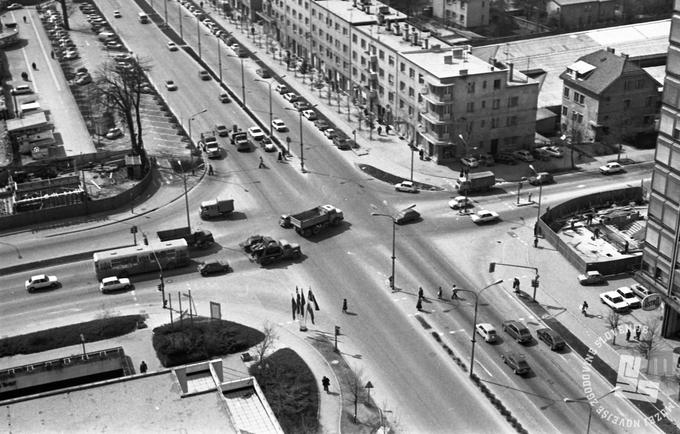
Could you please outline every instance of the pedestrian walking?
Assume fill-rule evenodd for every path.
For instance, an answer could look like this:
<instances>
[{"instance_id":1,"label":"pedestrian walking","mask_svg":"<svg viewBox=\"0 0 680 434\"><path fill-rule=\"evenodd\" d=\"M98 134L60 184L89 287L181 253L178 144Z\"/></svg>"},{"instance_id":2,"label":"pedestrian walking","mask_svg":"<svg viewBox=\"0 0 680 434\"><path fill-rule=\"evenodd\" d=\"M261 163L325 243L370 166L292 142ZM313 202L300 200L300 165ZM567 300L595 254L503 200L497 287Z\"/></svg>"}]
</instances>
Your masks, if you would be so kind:
<instances>
[{"instance_id":1,"label":"pedestrian walking","mask_svg":"<svg viewBox=\"0 0 680 434\"><path fill-rule=\"evenodd\" d=\"M537 248L538 244L539 241L537 237L534 237L534 241L533 244L534 248Z\"/></svg>"},{"instance_id":2,"label":"pedestrian walking","mask_svg":"<svg viewBox=\"0 0 680 434\"><path fill-rule=\"evenodd\" d=\"M148 245L148 239L146 235L144 235L143 238L144 245Z\"/></svg>"},{"instance_id":3,"label":"pedestrian walking","mask_svg":"<svg viewBox=\"0 0 680 434\"><path fill-rule=\"evenodd\" d=\"M328 377L324 376L323 376L322 380L322 384L323 388L326 393L329 393L330 380Z\"/></svg>"},{"instance_id":4,"label":"pedestrian walking","mask_svg":"<svg viewBox=\"0 0 680 434\"><path fill-rule=\"evenodd\" d=\"M213 165L209 164L208 173L210 176L214 175Z\"/></svg>"},{"instance_id":5,"label":"pedestrian walking","mask_svg":"<svg viewBox=\"0 0 680 434\"><path fill-rule=\"evenodd\" d=\"M416 307L418 311L421 311L422 309L422 303L420 298L419 298L416 304Z\"/></svg>"},{"instance_id":6,"label":"pedestrian walking","mask_svg":"<svg viewBox=\"0 0 680 434\"><path fill-rule=\"evenodd\" d=\"M378 136L380 136L382 132L382 127L380 126L377 127L377 132Z\"/></svg>"},{"instance_id":7,"label":"pedestrian walking","mask_svg":"<svg viewBox=\"0 0 680 434\"><path fill-rule=\"evenodd\" d=\"M347 313L348 305L347 300L345 297L343 300L342 311L345 315Z\"/></svg>"},{"instance_id":8,"label":"pedestrian walking","mask_svg":"<svg viewBox=\"0 0 680 434\"><path fill-rule=\"evenodd\" d=\"M258 168L263 168L264 166L264 162L262 156L260 156L259 159L259 164Z\"/></svg>"},{"instance_id":9,"label":"pedestrian walking","mask_svg":"<svg viewBox=\"0 0 680 434\"><path fill-rule=\"evenodd\" d=\"M457 293L458 290L456 284L453 284L452 289L452 293L451 298L452 300L456 300L458 298Z\"/></svg>"},{"instance_id":10,"label":"pedestrian walking","mask_svg":"<svg viewBox=\"0 0 680 434\"><path fill-rule=\"evenodd\" d=\"M520 291L520 282L518 278L516 276L513 281L513 289L515 293L519 293Z\"/></svg>"},{"instance_id":11,"label":"pedestrian walking","mask_svg":"<svg viewBox=\"0 0 680 434\"><path fill-rule=\"evenodd\" d=\"M442 299L442 288L443 287L439 286L437 295L438 299Z\"/></svg>"},{"instance_id":12,"label":"pedestrian walking","mask_svg":"<svg viewBox=\"0 0 680 434\"><path fill-rule=\"evenodd\" d=\"M641 333L642 331L639 325L637 325L635 330L636 340L640 340Z\"/></svg>"},{"instance_id":13,"label":"pedestrian walking","mask_svg":"<svg viewBox=\"0 0 680 434\"><path fill-rule=\"evenodd\" d=\"M528 194L528 202L530 202L531 204L532 200L532 194L530 191Z\"/></svg>"},{"instance_id":14,"label":"pedestrian walking","mask_svg":"<svg viewBox=\"0 0 680 434\"><path fill-rule=\"evenodd\" d=\"M27 21L27 20L26 16L23 16L23 22L26 23Z\"/></svg>"},{"instance_id":15,"label":"pedestrian walking","mask_svg":"<svg viewBox=\"0 0 680 434\"><path fill-rule=\"evenodd\" d=\"M35 62L32 63L32 68L33 70L37 70L37 66Z\"/></svg>"},{"instance_id":16,"label":"pedestrian walking","mask_svg":"<svg viewBox=\"0 0 680 434\"><path fill-rule=\"evenodd\" d=\"M629 327L626 332L626 340L627 342L630 341L631 333L631 331Z\"/></svg>"},{"instance_id":17,"label":"pedestrian walking","mask_svg":"<svg viewBox=\"0 0 680 434\"><path fill-rule=\"evenodd\" d=\"M55 58L54 51L50 51L51 58L53 59Z\"/></svg>"},{"instance_id":18,"label":"pedestrian walking","mask_svg":"<svg viewBox=\"0 0 680 434\"><path fill-rule=\"evenodd\" d=\"M146 361L142 361L140 365L140 371L142 374L146 373L148 368L146 363L144 362Z\"/></svg>"},{"instance_id":19,"label":"pedestrian walking","mask_svg":"<svg viewBox=\"0 0 680 434\"><path fill-rule=\"evenodd\" d=\"M424 292L422 287L419 287L418 294L419 300L424 299Z\"/></svg>"},{"instance_id":20,"label":"pedestrian walking","mask_svg":"<svg viewBox=\"0 0 680 434\"><path fill-rule=\"evenodd\" d=\"M282 161L283 159L283 154L280 150L278 153L278 161Z\"/></svg>"},{"instance_id":21,"label":"pedestrian walking","mask_svg":"<svg viewBox=\"0 0 680 434\"><path fill-rule=\"evenodd\" d=\"M419 150L419 159L421 160L425 159L423 158L424 156L424 151L421 147Z\"/></svg>"},{"instance_id":22,"label":"pedestrian walking","mask_svg":"<svg viewBox=\"0 0 680 434\"><path fill-rule=\"evenodd\" d=\"M587 310L589 306L587 302L585 301L584 300L581 306L581 311L584 316L587 316Z\"/></svg>"}]
</instances>

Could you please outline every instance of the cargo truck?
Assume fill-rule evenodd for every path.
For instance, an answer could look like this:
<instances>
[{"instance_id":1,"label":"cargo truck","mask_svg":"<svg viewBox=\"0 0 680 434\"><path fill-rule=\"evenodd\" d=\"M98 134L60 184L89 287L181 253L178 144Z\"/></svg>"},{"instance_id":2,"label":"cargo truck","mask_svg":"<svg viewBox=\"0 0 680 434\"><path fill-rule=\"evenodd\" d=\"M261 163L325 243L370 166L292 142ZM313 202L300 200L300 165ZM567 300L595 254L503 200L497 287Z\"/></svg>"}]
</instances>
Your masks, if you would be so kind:
<instances>
[{"instance_id":1,"label":"cargo truck","mask_svg":"<svg viewBox=\"0 0 680 434\"><path fill-rule=\"evenodd\" d=\"M231 143L237 147L237 151L242 152L250 151L251 149L250 141L249 141L247 133L243 131L240 131L232 133L231 138Z\"/></svg>"},{"instance_id":2,"label":"cargo truck","mask_svg":"<svg viewBox=\"0 0 680 434\"><path fill-rule=\"evenodd\" d=\"M203 219L207 219L221 217L233 212L234 208L234 199L221 200L223 199L215 199L213 200L205 201L201 203L200 208L200 217Z\"/></svg>"},{"instance_id":3,"label":"cargo truck","mask_svg":"<svg viewBox=\"0 0 680 434\"><path fill-rule=\"evenodd\" d=\"M457 180L457 185L458 191L465 194L475 192L486 191L495 185L495 174L490 171L485 171L481 172L474 172L462 177Z\"/></svg>"},{"instance_id":4,"label":"cargo truck","mask_svg":"<svg viewBox=\"0 0 680 434\"><path fill-rule=\"evenodd\" d=\"M305 237L318 234L323 229L329 226L337 226L344 220L343 211L331 205L322 205L296 214L288 215L282 215L279 222L281 227L294 227L297 233Z\"/></svg>"},{"instance_id":5,"label":"cargo truck","mask_svg":"<svg viewBox=\"0 0 680 434\"><path fill-rule=\"evenodd\" d=\"M214 238L211 232L200 230L192 233L188 227L182 227L173 229L158 231L157 235L160 241L166 241L180 239L184 239L189 247L202 248L209 248L214 242Z\"/></svg>"},{"instance_id":6,"label":"cargo truck","mask_svg":"<svg viewBox=\"0 0 680 434\"><path fill-rule=\"evenodd\" d=\"M301 257L301 250L299 244L291 243L285 240L270 240L264 243L254 246L250 254L251 256L251 260L259 264L264 265L286 259L296 259Z\"/></svg>"}]
</instances>

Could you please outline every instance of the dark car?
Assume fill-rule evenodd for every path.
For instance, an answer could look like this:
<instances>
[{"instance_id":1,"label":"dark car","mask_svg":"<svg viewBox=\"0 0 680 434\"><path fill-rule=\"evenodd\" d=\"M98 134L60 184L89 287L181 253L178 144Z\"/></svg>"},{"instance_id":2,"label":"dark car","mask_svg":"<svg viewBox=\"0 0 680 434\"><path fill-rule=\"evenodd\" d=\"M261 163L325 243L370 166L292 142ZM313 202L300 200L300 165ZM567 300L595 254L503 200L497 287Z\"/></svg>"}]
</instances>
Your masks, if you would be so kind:
<instances>
[{"instance_id":1,"label":"dark car","mask_svg":"<svg viewBox=\"0 0 680 434\"><path fill-rule=\"evenodd\" d=\"M503 330L511 336L515 340L520 343L530 342L532 340L532 336L528 328L519 321L509 320L502 323Z\"/></svg>"},{"instance_id":2,"label":"dark car","mask_svg":"<svg viewBox=\"0 0 680 434\"><path fill-rule=\"evenodd\" d=\"M553 176L553 175L547 172L539 172L539 173L535 175L530 177L528 180L531 185L539 185L550 184L555 182Z\"/></svg>"},{"instance_id":3,"label":"dark car","mask_svg":"<svg viewBox=\"0 0 680 434\"><path fill-rule=\"evenodd\" d=\"M536 331L538 339L546 343L552 351L560 350L564 348L566 344L564 340L561 336L551 329L547 328L543 328Z\"/></svg>"},{"instance_id":4,"label":"dark car","mask_svg":"<svg viewBox=\"0 0 680 434\"><path fill-rule=\"evenodd\" d=\"M330 128L330 126L326 120L322 119L318 119L314 121L314 125L321 131L323 131L329 128Z\"/></svg>"},{"instance_id":5,"label":"dark car","mask_svg":"<svg viewBox=\"0 0 680 434\"><path fill-rule=\"evenodd\" d=\"M396 224L403 224L420 219L420 214L416 210L412 209L407 209L399 212L395 219Z\"/></svg>"},{"instance_id":6,"label":"dark car","mask_svg":"<svg viewBox=\"0 0 680 434\"><path fill-rule=\"evenodd\" d=\"M334 144L338 149L343 150L348 150L352 148L353 142L352 140L344 136L340 135L337 135L332 139Z\"/></svg>"},{"instance_id":7,"label":"dark car","mask_svg":"<svg viewBox=\"0 0 680 434\"><path fill-rule=\"evenodd\" d=\"M501 355L502 360L512 369L515 374L520 375L524 375L530 373L530 368L528 364L525 359L524 355L519 353L513 352L508 352Z\"/></svg>"},{"instance_id":8,"label":"dark car","mask_svg":"<svg viewBox=\"0 0 680 434\"><path fill-rule=\"evenodd\" d=\"M227 273L232 271L228 263L222 261L216 260L200 263L197 268L199 273L203 276L218 273Z\"/></svg>"},{"instance_id":9,"label":"dark car","mask_svg":"<svg viewBox=\"0 0 680 434\"><path fill-rule=\"evenodd\" d=\"M265 68L260 68L256 70L256 73L262 78L271 78L271 74L269 70Z\"/></svg>"},{"instance_id":10,"label":"dark car","mask_svg":"<svg viewBox=\"0 0 680 434\"><path fill-rule=\"evenodd\" d=\"M509 153L500 153L495 156L495 162L504 164L513 165L517 164L516 158L511 154Z\"/></svg>"}]
</instances>

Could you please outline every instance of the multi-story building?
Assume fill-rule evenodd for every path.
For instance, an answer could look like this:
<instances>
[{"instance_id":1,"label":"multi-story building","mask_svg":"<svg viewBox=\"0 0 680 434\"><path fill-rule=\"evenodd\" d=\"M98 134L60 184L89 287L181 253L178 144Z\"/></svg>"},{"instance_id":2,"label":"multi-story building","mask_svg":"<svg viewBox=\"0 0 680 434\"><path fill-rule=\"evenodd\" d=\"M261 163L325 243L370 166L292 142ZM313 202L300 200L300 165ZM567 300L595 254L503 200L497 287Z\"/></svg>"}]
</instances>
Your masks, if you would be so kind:
<instances>
[{"instance_id":1,"label":"multi-story building","mask_svg":"<svg viewBox=\"0 0 680 434\"><path fill-rule=\"evenodd\" d=\"M678 273L680 266L680 0L675 0L671 29L662 103L660 124L651 185L646 233L641 271L638 276L641 281L657 293L661 294L664 302L664 314L662 328L663 335L667 337L676 336L680 330L680 281Z\"/></svg>"},{"instance_id":2,"label":"multi-story building","mask_svg":"<svg viewBox=\"0 0 680 434\"><path fill-rule=\"evenodd\" d=\"M432 5L433 15L443 20L447 24L458 26L464 28L472 28L485 26L489 24L490 6L491 0L432 0Z\"/></svg>"},{"instance_id":3,"label":"multi-story building","mask_svg":"<svg viewBox=\"0 0 680 434\"><path fill-rule=\"evenodd\" d=\"M568 67L560 77L563 81L563 91L561 115L561 130L579 142L596 142L611 143L632 142L641 135L652 133L658 116L660 95L658 82L624 54L618 55L610 48L606 50L600 50L582 57Z\"/></svg>"},{"instance_id":4,"label":"multi-story building","mask_svg":"<svg viewBox=\"0 0 680 434\"><path fill-rule=\"evenodd\" d=\"M310 0L271 0L268 4L263 7L263 13L271 10L271 15L267 21L270 23L271 38L279 42L280 45L292 55L307 58L309 57L311 43L310 22L311 15Z\"/></svg>"},{"instance_id":5,"label":"multi-story building","mask_svg":"<svg viewBox=\"0 0 680 434\"><path fill-rule=\"evenodd\" d=\"M622 16L621 0L549 0L546 5L546 10L549 18L552 19L559 28L569 30L574 30L586 28L591 28L599 24L614 22Z\"/></svg>"}]
</instances>

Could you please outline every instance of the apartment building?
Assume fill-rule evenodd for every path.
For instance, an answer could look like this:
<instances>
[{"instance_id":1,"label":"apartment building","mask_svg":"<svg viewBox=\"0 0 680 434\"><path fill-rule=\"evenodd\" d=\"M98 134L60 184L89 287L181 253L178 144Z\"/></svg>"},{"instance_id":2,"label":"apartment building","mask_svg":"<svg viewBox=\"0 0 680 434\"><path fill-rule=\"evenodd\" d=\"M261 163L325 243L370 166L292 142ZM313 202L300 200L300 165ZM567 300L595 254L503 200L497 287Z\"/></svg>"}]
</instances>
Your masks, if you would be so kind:
<instances>
[{"instance_id":1,"label":"apartment building","mask_svg":"<svg viewBox=\"0 0 680 434\"><path fill-rule=\"evenodd\" d=\"M591 28L599 24L614 22L622 16L621 0L549 0L546 4L546 10L549 18L552 19L559 28L567 30L576 30L586 28Z\"/></svg>"},{"instance_id":2,"label":"apartment building","mask_svg":"<svg viewBox=\"0 0 680 434\"><path fill-rule=\"evenodd\" d=\"M645 134L653 133L659 110L660 92L658 82L624 54L617 55L612 48L594 52L580 58L566 69L560 76L563 81L563 93L561 115L561 130L571 136L573 140L579 142L630 143Z\"/></svg>"},{"instance_id":3,"label":"apartment building","mask_svg":"<svg viewBox=\"0 0 680 434\"><path fill-rule=\"evenodd\" d=\"M463 28L472 28L485 26L489 24L490 6L491 0L432 0L433 15L438 18L444 20L445 24L457 26Z\"/></svg>"},{"instance_id":4,"label":"apartment building","mask_svg":"<svg viewBox=\"0 0 680 434\"><path fill-rule=\"evenodd\" d=\"M665 337L676 337L680 331L680 284L678 273L680 265L680 39L680 0L675 0L672 20L662 103L660 124L652 178L648 214L648 218L641 270L637 278L652 290L662 295L664 310L662 332Z\"/></svg>"},{"instance_id":5,"label":"apartment building","mask_svg":"<svg viewBox=\"0 0 680 434\"><path fill-rule=\"evenodd\" d=\"M311 50L311 45L312 39L310 31L311 11L310 0L271 0L263 9L260 15L263 16L267 13L272 14L265 17L265 21L269 23L270 37L279 42L279 44L293 56L308 58Z\"/></svg>"}]
</instances>

